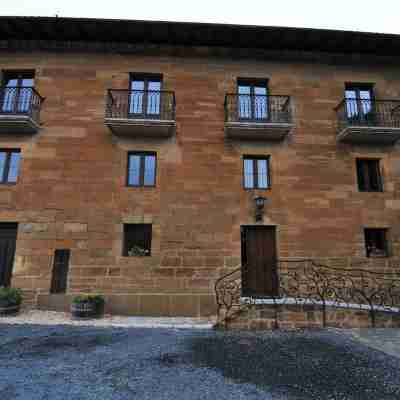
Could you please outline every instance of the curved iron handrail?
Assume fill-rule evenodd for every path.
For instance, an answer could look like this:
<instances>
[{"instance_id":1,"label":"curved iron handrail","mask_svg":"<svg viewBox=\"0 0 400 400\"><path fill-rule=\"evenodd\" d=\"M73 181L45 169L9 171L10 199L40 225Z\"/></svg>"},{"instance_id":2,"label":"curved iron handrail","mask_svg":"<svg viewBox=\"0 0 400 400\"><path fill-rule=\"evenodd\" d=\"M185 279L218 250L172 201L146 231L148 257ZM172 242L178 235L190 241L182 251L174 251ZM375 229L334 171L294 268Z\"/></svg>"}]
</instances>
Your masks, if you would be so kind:
<instances>
[{"instance_id":1,"label":"curved iron handrail","mask_svg":"<svg viewBox=\"0 0 400 400\"><path fill-rule=\"evenodd\" d=\"M301 305L310 304L320 306L322 311L323 326L327 326L327 307L334 307L357 308L368 311L372 327L376 322L376 313L380 311L400 314L400 273L388 273L359 268L351 269L331 267L317 262L311 259L277 259L278 283L277 296L262 296L275 307L275 326L278 327L278 305L283 304L290 304ZM260 297L242 297L242 275L246 273L248 266L238 266L227 274L219 278L215 284L216 299L218 308L218 318L219 324L225 325L239 314L260 302Z\"/></svg>"}]
</instances>

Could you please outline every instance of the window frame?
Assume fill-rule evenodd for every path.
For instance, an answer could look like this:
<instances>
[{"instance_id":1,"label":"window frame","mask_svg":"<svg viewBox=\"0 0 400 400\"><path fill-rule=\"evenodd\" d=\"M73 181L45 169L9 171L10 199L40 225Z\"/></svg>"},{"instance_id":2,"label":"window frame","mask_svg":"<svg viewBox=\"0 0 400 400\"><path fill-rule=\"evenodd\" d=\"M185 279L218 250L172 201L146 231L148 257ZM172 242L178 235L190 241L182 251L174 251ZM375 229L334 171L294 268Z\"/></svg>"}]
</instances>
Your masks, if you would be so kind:
<instances>
[{"instance_id":1,"label":"window frame","mask_svg":"<svg viewBox=\"0 0 400 400\"><path fill-rule=\"evenodd\" d=\"M381 159L377 158L356 158L356 172L358 191L361 192L365 192L380 193L384 192L383 178L383 174L381 168ZM371 180L370 167L366 165L373 162L377 164L374 169L377 175L376 177L378 184L378 189L376 190L372 189ZM361 187L360 174L362 172L364 184L364 188Z\"/></svg>"},{"instance_id":2,"label":"window frame","mask_svg":"<svg viewBox=\"0 0 400 400\"><path fill-rule=\"evenodd\" d=\"M268 99L269 95L269 78L246 78L238 77L236 82L238 101L237 108L238 106L237 114L238 120L242 121L255 122L264 122L270 120L270 103ZM266 118L255 118L256 112L255 96L258 96L255 92L255 87L265 87L266 91L265 99L266 99L265 103L266 109L265 107ZM240 96L246 96L245 94L239 94L239 86L247 86L250 88L250 92L247 96L251 96L250 97L250 116L248 117L241 115L240 106Z\"/></svg>"},{"instance_id":3,"label":"window frame","mask_svg":"<svg viewBox=\"0 0 400 400\"><path fill-rule=\"evenodd\" d=\"M388 235L389 229L387 228L373 228L365 227L364 230L365 249L366 253L366 257L371 258L385 258L390 256L389 251L389 244ZM371 251L369 248L369 242L371 242L371 236L369 235L375 235L379 233L382 237L378 240L381 240L383 244L383 250L384 254L380 255L371 255ZM376 248L378 248L377 245Z\"/></svg>"},{"instance_id":4,"label":"window frame","mask_svg":"<svg viewBox=\"0 0 400 400\"><path fill-rule=\"evenodd\" d=\"M142 117L144 119L159 119L162 113L162 98L163 78L163 74L153 73L129 73L129 92L130 94L128 100L128 115L134 118ZM147 113L148 107L149 82L160 82L159 107L159 113ZM132 87L132 81L143 81L144 86L143 91L143 95L142 102L141 106L142 112L138 113L134 112L131 112L132 92L135 91Z\"/></svg>"},{"instance_id":5,"label":"window frame","mask_svg":"<svg viewBox=\"0 0 400 400\"><path fill-rule=\"evenodd\" d=\"M6 157L4 169L3 174L3 176L0 176L0 185L17 185L20 174L21 166L21 149L8 149L0 148L0 153L6 153ZM19 153L20 155L18 174L15 182L10 182L8 179L10 169L11 159L11 155L14 153Z\"/></svg>"},{"instance_id":6,"label":"window frame","mask_svg":"<svg viewBox=\"0 0 400 400\"><path fill-rule=\"evenodd\" d=\"M128 151L127 163L126 184L127 187L133 187L140 188L138 187L148 188L152 188L156 187L157 183L157 152L149 151ZM129 184L130 160L130 156L133 155L140 156L139 177L139 184ZM154 184L150 185L144 185L145 167L145 160L146 156L155 156L154 175Z\"/></svg>"},{"instance_id":7,"label":"window frame","mask_svg":"<svg viewBox=\"0 0 400 400\"><path fill-rule=\"evenodd\" d=\"M355 99L359 100L361 99L360 92L361 91L369 91L371 96L370 99L372 102L375 98L375 85L374 83L350 82L345 82L345 98L349 98L346 95L346 91L352 90L356 92L356 95ZM351 99L350 96L349 99Z\"/></svg>"},{"instance_id":8,"label":"window frame","mask_svg":"<svg viewBox=\"0 0 400 400\"><path fill-rule=\"evenodd\" d=\"M145 246L144 250L148 250L148 254L143 255L143 257L151 257L152 253L153 231L153 223L142 223L138 224L134 223L123 223L123 234L122 253L122 257L137 257L135 256L130 256L128 253L129 249L128 240L129 231L129 227L143 227L143 237L144 237L143 241L146 245L147 242L147 249ZM148 238L145 238L146 234L150 234ZM146 228L148 230L146 233Z\"/></svg>"},{"instance_id":9,"label":"window frame","mask_svg":"<svg viewBox=\"0 0 400 400\"><path fill-rule=\"evenodd\" d=\"M272 183L271 180L271 161L270 163L271 155L242 155L242 186L244 190L271 190ZM260 188L258 185L258 164L259 163L255 162L259 160L266 160L267 164L267 188ZM251 188L245 186L245 160L251 160L253 164L253 178L254 184Z\"/></svg>"},{"instance_id":10,"label":"window frame","mask_svg":"<svg viewBox=\"0 0 400 400\"><path fill-rule=\"evenodd\" d=\"M9 69L3 69L1 72L1 82L2 86L6 85L7 78L9 81L10 77L16 77L10 79L16 79L17 83L16 87L22 87L21 83L23 79L30 79L35 80L35 70L31 70L29 69L25 70L21 70L15 69L17 70Z\"/></svg>"},{"instance_id":11,"label":"window frame","mask_svg":"<svg viewBox=\"0 0 400 400\"><path fill-rule=\"evenodd\" d=\"M369 116L373 115L374 108L375 94L375 83L346 82L345 83L345 90L344 94L346 105L346 114L348 119L358 119L362 121L367 120ZM370 102L370 110L367 112L364 111L363 105L363 101L366 101L366 99L362 99L360 95L360 91L367 91L370 93L370 97L368 101ZM354 90L356 94L354 98L352 97L347 97L346 91ZM351 101L355 101L355 107L351 105Z\"/></svg>"},{"instance_id":12,"label":"window frame","mask_svg":"<svg viewBox=\"0 0 400 400\"><path fill-rule=\"evenodd\" d=\"M24 79L32 79L32 86L29 86L33 90L35 86L35 70L8 70L6 69L1 71L1 87L3 88L1 102L0 101L1 107L0 112L4 114L24 114L29 110L19 110L18 107L20 104L20 99L26 96L26 92L22 90L29 87L27 86L23 86L22 83ZM4 100L7 96L5 88L15 88L15 93L12 99L12 107L9 111L4 109ZM18 80L16 86L6 86L7 82L12 79ZM30 96L32 95L30 92Z\"/></svg>"}]
</instances>

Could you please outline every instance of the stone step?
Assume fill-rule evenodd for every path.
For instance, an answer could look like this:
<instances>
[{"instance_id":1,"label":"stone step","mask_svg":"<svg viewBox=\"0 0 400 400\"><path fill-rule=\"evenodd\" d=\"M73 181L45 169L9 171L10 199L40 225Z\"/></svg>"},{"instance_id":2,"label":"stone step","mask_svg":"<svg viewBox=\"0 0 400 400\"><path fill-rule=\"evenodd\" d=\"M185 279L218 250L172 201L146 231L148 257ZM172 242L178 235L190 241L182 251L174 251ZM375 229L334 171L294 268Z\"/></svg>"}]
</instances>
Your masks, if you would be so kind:
<instances>
[{"instance_id":1,"label":"stone step","mask_svg":"<svg viewBox=\"0 0 400 400\"><path fill-rule=\"evenodd\" d=\"M248 309L244 308L230 318L224 327L228 329L250 329L248 330L281 328L284 329L309 328L320 328L324 327L323 313L320 308L314 308L311 311L309 307L290 305L280 305L277 310L272 306L255 306ZM325 327L349 328L372 327L371 315L367 310L353 309L346 309L331 307L327 307ZM376 327L400 327L400 313L378 311L375 316L375 323Z\"/></svg>"}]
</instances>

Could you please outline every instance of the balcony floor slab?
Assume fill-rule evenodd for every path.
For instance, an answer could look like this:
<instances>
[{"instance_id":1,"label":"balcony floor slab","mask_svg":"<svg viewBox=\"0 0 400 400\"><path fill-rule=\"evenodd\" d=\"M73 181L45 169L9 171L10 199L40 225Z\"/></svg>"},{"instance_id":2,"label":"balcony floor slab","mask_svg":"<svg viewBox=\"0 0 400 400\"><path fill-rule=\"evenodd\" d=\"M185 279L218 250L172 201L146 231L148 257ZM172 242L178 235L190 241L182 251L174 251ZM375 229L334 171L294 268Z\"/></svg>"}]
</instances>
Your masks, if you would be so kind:
<instances>
[{"instance_id":1,"label":"balcony floor slab","mask_svg":"<svg viewBox=\"0 0 400 400\"><path fill-rule=\"evenodd\" d=\"M233 139L254 140L270 140L277 141L282 140L289 134L293 127L293 124L289 123L262 123L240 122L225 122L225 133L226 137Z\"/></svg>"},{"instance_id":2,"label":"balcony floor slab","mask_svg":"<svg viewBox=\"0 0 400 400\"><path fill-rule=\"evenodd\" d=\"M130 119L109 118L105 118L105 124L108 126L112 133L118 136L132 137L170 137L174 135L176 129L176 125L175 121L171 120Z\"/></svg>"},{"instance_id":3,"label":"balcony floor slab","mask_svg":"<svg viewBox=\"0 0 400 400\"><path fill-rule=\"evenodd\" d=\"M41 126L28 115L8 115L0 114L0 134L33 134L38 132Z\"/></svg>"}]
</instances>

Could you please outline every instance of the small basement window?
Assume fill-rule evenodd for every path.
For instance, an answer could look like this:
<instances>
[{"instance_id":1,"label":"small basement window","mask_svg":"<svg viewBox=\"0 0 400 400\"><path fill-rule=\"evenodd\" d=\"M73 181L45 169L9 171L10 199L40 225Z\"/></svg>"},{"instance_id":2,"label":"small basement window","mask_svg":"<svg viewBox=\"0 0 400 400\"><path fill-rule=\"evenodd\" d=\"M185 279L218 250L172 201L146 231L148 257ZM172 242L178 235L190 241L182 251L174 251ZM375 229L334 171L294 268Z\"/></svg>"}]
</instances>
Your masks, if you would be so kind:
<instances>
[{"instance_id":1,"label":"small basement window","mask_svg":"<svg viewBox=\"0 0 400 400\"><path fill-rule=\"evenodd\" d=\"M127 257L132 256L150 256L151 254L152 228L152 224L124 224L124 235L123 256Z\"/></svg>"},{"instance_id":2,"label":"small basement window","mask_svg":"<svg viewBox=\"0 0 400 400\"><path fill-rule=\"evenodd\" d=\"M367 257L387 257L388 255L387 230L388 229L374 228L367 228L364 230L365 234L365 241L366 251Z\"/></svg>"},{"instance_id":3,"label":"small basement window","mask_svg":"<svg viewBox=\"0 0 400 400\"><path fill-rule=\"evenodd\" d=\"M366 192L382 192L383 190L382 180L380 170L379 159L357 159L356 162L358 183L359 191Z\"/></svg>"}]
</instances>

